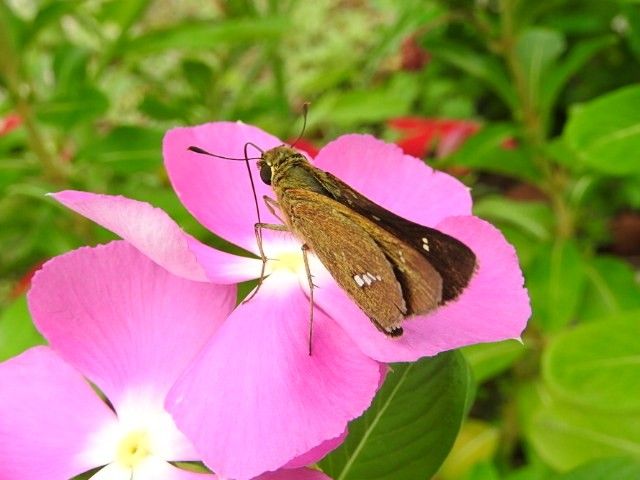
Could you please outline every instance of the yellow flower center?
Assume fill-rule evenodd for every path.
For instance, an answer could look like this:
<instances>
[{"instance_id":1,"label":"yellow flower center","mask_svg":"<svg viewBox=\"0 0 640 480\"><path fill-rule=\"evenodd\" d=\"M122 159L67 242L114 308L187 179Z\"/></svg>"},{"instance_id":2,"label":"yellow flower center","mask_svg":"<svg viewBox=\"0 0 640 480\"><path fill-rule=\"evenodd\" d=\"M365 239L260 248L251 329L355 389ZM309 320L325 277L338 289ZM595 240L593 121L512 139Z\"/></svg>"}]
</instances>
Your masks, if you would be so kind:
<instances>
[{"instance_id":1,"label":"yellow flower center","mask_svg":"<svg viewBox=\"0 0 640 480\"><path fill-rule=\"evenodd\" d=\"M149 436L146 431L132 431L121 440L117 450L117 461L124 467L133 469L142 461L151 454L151 448Z\"/></svg>"},{"instance_id":2,"label":"yellow flower center","mask_svg":"<svg viewBox=\"0 0 640 480\"><path fill-rule=\"evenodd\" d=\"M280 270L287 270L297 274L300 270L304 271L304 264L303 255L301 250L293 251L284 251L277 255L271 263L271 268L273 271Z\"/></svg>"}]
</instances>

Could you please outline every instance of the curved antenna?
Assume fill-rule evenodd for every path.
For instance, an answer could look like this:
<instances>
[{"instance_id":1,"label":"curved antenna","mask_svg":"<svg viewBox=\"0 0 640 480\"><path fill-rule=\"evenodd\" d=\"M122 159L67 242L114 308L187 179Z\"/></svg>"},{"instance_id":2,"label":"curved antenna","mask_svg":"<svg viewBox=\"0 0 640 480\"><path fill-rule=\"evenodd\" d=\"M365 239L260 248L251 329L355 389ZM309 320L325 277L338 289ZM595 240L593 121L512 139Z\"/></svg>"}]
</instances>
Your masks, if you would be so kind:
<instances>
[{"instance_id":1,"label":"curved antenna","mask_svg":"<svg viewBox=\"0 0 640 480\"><path fill-rule=\"evenodd\" d=\"M236 161L244 161L246 165L250 180L257 215L258 223L262 223L259 208L256 191L249 162L249 160L259 160L263 157L248 157L248 146L252 146L262 153L265 153L258 146L248 141L244 146L244 158L237 158L229 157L213 154L199 147L193 146L189 146L187 150L200 154L222 159Z\"/></svg>"},{"instance_id":2,"label":"curved antenna","mask_svg":"<svg viewBox=\"0 0 640 480\"><path fill-rule=\"evenodd\" d=\"M262 152L262 150L251 142L247 142L244 147L244 153L246 161L246 165L250 180L256 210L258 222L258 224L262 224L261 220L259 206L257 198L257 195L255 187L249 162L248 152L247 150L249 145L253 146Z\"/></svg>"},{"instance_id":3,"label":"curved antenna","mask_svg":"<svg viewBox=\"0 0 640 480\"><path fill-rule=\"evenodd\" d=\"M303 125L301 130L298 136L295 140L291 145L291 147L295 147L295 146L299 140L300 141L305 131L307 123L308 110L309 108L310 102L305 102L303 105Z\"/></svg>"},{"instance_id":4,"label":"curved antenna","mask_svg":"<svg viewBox=\"0 0 640 480\"><path fill-rule=\"evenodd\" d=\"M247 158L246 156L243 158L236 158L223 156L211 153L199 147L194 146L190 146L186 149L192 152L209 156L222 159L236 161L258 160L262 157L257 157Z\"/></svg>"}]
</instances>

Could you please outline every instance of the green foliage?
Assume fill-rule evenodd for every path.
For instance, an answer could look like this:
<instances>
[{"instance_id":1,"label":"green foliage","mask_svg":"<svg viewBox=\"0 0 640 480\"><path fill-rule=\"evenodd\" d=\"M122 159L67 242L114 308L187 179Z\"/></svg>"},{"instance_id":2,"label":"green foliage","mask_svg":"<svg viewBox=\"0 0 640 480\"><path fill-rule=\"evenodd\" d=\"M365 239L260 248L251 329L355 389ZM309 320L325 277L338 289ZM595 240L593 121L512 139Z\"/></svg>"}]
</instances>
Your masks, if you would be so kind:
<instances>
[{"instance_id":1,"label":"green foliage","mask_svg":"<svg viewBox=\"0 0 640 480\"><path fill-rule=\"evenodd\" d=\"M635 0L552 0L538 3L513 0L427 0L356 2L241 1L229 2L146 0L94 2L13 0L0 3L0 119L19 116L22 125L0 133L0 360L44 341L30 322L21 286L26 275L44 260L81 245L108 241L113 236L50 201L44 193L70 188L125 195L161 206L190 234L226 250L235 249L198 225L174 196L162 167L161 138L172 126L227 119L256 124L284 139L297 135L299 104L312 101L306 137L321 145L346 132L369 132L395 141L399 135L386 124L393 117L411 116L472 121L479 129L445 155L434 145L426 161L460 176L473 190L474 213L496 224L517 249L534 311L522 341L465 347L462 355L453 352L412 365L395 365L372 409L352 424L347 442L321 462L322 468L340 478L426 478L435 473L450 449L449 458L435 477L441 480L567 480L634 479L640 477L640 379L638 341L640 318L640 287L638 279L640 196L640 3Z\"/></svg>"},{"instance_id":2,"label":"green foliage","mask_svg":"<svg viewBox=\"0 0 640 480\"><path fill-rule=\"evenodd\" d=\"M456 437L466 410L471 379L464 358L456 352L447 352L432 358L424 359L414 363L393 365L381 389L371 406L364 415L350 424L347 440L331 455L321 462L322 469L336 480L359 479L414 479L420 476L427 478L435 473L448 453Z\"/></svg>"}]
</instances>

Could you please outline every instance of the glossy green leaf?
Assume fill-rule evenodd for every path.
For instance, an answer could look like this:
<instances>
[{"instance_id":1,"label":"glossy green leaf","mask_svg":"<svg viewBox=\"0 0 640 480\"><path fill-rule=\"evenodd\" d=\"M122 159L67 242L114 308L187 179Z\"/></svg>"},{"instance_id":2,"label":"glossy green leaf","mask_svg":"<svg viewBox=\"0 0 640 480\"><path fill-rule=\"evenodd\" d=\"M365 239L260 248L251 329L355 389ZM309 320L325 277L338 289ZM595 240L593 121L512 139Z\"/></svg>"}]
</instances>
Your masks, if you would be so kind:
<instances>
[{"instance_id":1,"label":"glossy green leaf","mask_svg":"<svg viewBox=\"0 0 640 480\"><path fill-rule=\"evenodd\" d=\"M612 413L633 412L640 417L640 316L634 320L603 321L582 325L555 338L546 351L543 360L543 369L544 379L554 392L572 403Z\"/></svg>"},{"instance_id":2,"label":"glossy green leaf","mask_svg":"<svg viewBox=\"0 0 640 480\"><path fill-rule=\"evenodd\" d=\"M551 236L553 218L552 213L548 205L542 202L528 202L511 200L501 196L487 196L477 202L474 206L474 213L479 216L494 222L507 223L517 227L530 236L538 240L549 240Z\"/></svg>"},{"instance_id":3,"label":"glossy green leaf","mask_svg":"<svg viewBox=\"0 0 640 480\"><path fill-rule=\"evenodd\" d=\"M497 375L507 369L519 358L525 353L526 349L524 345L515 340L508 340L506 341L493 343L472 345L461 349L471 369L475 381L481 383Z\"/></svg>"},{"instance_id":4,"label":"glossy green leaf","mask_svg":"<svg viewBox=\"0 0 640 480\"><path fill-rule=\"evenodd\" d=\"M4 311L0 317L0 362L19 354L30 347L40 344L44 344L45 341L36 329L31 320L27 305L26 297L23 295L16 300Z\"/></svg>"},{"instance_id":5,"label":"glossy green leaf","mask_svg":"<svg viewBox=\"0 0 640 480\"><path fill-rule=\"evenodd\" d=\"M321 469L336 480L360 479L375 480L413 480L417 478L429 478L437 471L454 442L466 410L467 396L471 383L469 370L462 356L456 352L445 352L433 358L426 358L414 363L393 365L372 405L363 416L350 424L349 433L345 443L320 463Z\"/></svg>"},{"instance_id":6,"label":"glossy green leaf","mask_svg":"<svg viewBox=\"0 0 640 480\"><path fill-rule=\"evenodd\" d=\"M603 173L621 175L640 171L640 108L637 108L640 103L640 85L635 85L620 89L572 109L570 117L564 132L564 136L569 146L575 150L583 163Z\"/></svg>"},{"instance_id":7,"label":"glossy green leaf","mask_svg":"<svg viewBox=\"0 0 640 480\"><path fill-rule=\"evenodd\" d=\"M609 458L592 461L580 466L573 470L553 477L552 480L638 480L640 477L640 459L629 457L617 457L615 458Z\"/></svg>"},{"instance_id":8,"label":"glossy green leaf","mask_svg":"<svg viewBox=\"0 0 640 480\"><path fill-rule=\"evenodd\" d=\"M558 240L552 244L542 245L526 274L527 283L533 308L533 320L547 332L556 331L568 324L575 316L578 309L585 283L584 262L575 242L569 240L565 241Z\"/></svg>"},{"instance_id":9,"label":"glossy green leaf","mask_svg":"<svg viewBox=\"0 0 640 480\"><path fill-rule=\"evenodd\" d=\"M581 307L580 317L584 319L592 319L605 318L610 315L635 309L640 309L640 286L633 268L629 263L614 257L606 256L597 256L585 265L586 283L585 295Z\"/></svg>"},{"instance_id":10,"label":"glossy green leaf","mask_svg":"<svg viewBox=\"0 0 640 480\"><path fill-rule=\"evenodd\" d=\"M552 400L539 409L533 416L529 439L539 456L554 469L565 471L575 468L582 464L596 459L617 456L631 456L640 459L640 415L631 416L623 414L610 414L596 413L592 410L586 410Z\"/></svg>"},{"instance_id":11,"label":"glossy green leaf","mask_svg":"<svg viewBox=\"0 0 640 480\"><path fill-rule=\"evenodd\" d=\"M595 38L589 38L572 47L567 54L559 63L556 67L549 69L549 72L544 76L544 80L540 86L540 103L547 110L552 108L562 90L573 76L577 74L580 70L592 57L605 48L613 44L616 40L613 35L606 35Z\"/></svg>"},{"instance_id":12,"label":"glossy green leaf","mask_svg":"<svg viewBox=\"0 0 640 480\"><path fill-rule=\"evenodd\" d=\"M494 426L488 423L470 419L464 423L452 449L444 463L438 472L438 478L444 480L457 480L461 478L475 478L473 472L479 465L484 465L492 459L495 454L499 444L499 430Z\"/></svg>"},{"instance_id":13,"label":"glossy green leaf","mask_svg":"<svg viewBox=\"0 0 640 480\"><path fill-rule=\"evenodd\" d=\"M531 92L537 92L542 82L545 73L550 65L554 63L566 48L564 37L560 32L545 28L537 28L530 28L521 33L517 40L516 49L516 54L523 74L526 82Z\"/></svg>"}]
</instances>

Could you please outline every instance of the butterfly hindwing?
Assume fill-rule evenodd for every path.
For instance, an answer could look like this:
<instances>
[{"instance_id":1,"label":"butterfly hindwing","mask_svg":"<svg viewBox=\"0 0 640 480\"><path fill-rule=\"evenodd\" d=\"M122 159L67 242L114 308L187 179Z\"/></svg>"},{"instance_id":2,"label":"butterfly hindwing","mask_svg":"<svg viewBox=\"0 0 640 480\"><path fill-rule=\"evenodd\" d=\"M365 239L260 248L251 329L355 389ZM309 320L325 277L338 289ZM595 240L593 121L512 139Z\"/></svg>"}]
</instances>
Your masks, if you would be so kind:
<instances>
[{"instance_id":1,"label":"butterfly hindwing","mask_svg":"<svg viewBox=\"0 0 640 480\"><path fill-rule=\"evenodd\" d=\"M401 240L424 256L442 277L442 303L457 297L468 284L476 268L476 257L472 250L463 243L452 237L435 229L420 225L405 219L389 211L373 202L330 173L311 167L316 178L330 196L343 205L366 218Z\"/></svg>"}]
</instances>

